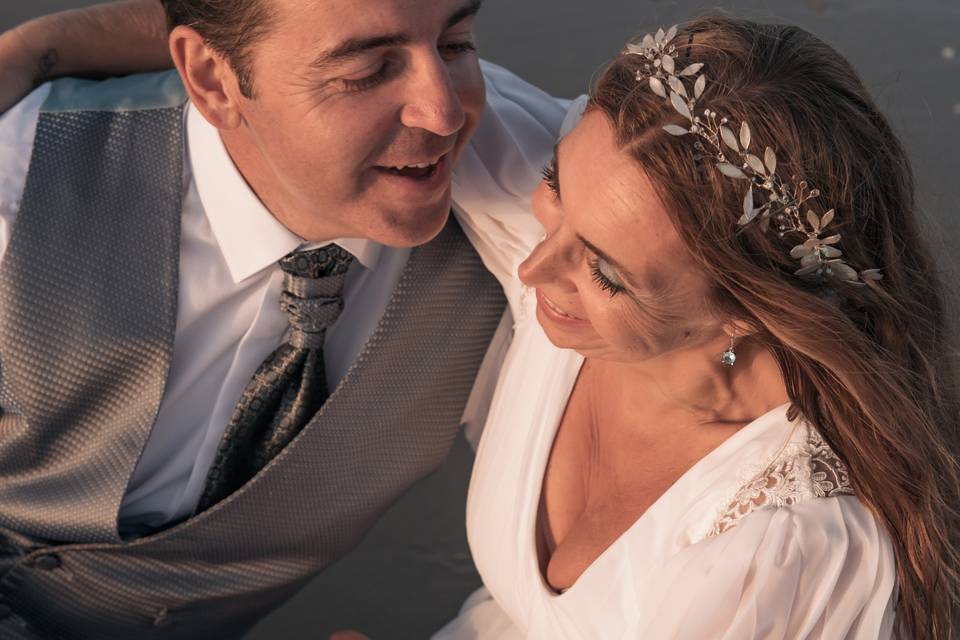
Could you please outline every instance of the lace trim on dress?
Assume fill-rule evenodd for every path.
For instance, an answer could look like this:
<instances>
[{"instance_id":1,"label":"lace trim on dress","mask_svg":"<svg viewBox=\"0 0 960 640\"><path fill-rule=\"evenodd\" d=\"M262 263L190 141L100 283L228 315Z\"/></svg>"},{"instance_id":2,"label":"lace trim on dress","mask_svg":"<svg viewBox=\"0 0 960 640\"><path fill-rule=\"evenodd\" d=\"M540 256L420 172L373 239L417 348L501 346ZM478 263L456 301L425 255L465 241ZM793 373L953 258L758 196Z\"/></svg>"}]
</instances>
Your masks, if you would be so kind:
<instances>
[{"instance_id":1,"label":"lace trim on dress","mask_svg":"<svg viewBox=\"0 0 960 640\"><path fill-rule=\"evenodd\" d=\"M740 488L715 522L707 536L716 536L737 526L740 520L755 511L765 508L777 508L799 504L814 498L854 495L847 467L815 429L804 424L798 427L806 430L806 438L791 439L774 458L772 462L756 474Z\"/></svg>"}]
</instances>

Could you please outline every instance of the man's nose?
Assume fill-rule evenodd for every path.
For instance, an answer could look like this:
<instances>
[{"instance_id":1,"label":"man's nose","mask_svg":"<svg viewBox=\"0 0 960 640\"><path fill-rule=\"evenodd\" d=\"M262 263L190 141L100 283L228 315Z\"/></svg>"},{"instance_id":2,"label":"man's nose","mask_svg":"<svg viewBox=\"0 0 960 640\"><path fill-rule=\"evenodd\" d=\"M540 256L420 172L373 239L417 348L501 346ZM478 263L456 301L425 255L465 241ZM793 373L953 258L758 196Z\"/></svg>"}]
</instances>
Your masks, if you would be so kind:
<instances>
[{"instance_id":1,"label":"man's nose","mask_svg":"<svg viewBox=\"0 0 960 640\"><path fill-rule=\"evenodd\" d=\"M401 114L402 123L409 128L419 128L441 136L451 136L460 131L465 125L466 115L455 84L449 73L443 60L436 53L432 58L424 61L415 81L410 87L410 96Z\"/></svg>"}]
</instances>

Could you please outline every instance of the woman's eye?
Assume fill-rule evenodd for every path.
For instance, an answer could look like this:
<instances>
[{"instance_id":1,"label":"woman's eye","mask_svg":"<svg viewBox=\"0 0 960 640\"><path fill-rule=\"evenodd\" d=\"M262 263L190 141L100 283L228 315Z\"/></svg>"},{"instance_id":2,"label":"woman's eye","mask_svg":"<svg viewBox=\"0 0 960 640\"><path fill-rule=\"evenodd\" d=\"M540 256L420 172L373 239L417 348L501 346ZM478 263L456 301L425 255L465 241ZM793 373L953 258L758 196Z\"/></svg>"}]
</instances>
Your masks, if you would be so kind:
<instances>
[{"instance_id":1,"label":"woman's eye","mask_svg":"<svg viewBox=\"0 0 960 640\"><path fill-rule=\"evenodd\" d=\"M616 275L603 260L597 258L589 262L592 277L595 283L604 291L609 292L612 298L626 290Z\"/></svg>"}]
</instances>

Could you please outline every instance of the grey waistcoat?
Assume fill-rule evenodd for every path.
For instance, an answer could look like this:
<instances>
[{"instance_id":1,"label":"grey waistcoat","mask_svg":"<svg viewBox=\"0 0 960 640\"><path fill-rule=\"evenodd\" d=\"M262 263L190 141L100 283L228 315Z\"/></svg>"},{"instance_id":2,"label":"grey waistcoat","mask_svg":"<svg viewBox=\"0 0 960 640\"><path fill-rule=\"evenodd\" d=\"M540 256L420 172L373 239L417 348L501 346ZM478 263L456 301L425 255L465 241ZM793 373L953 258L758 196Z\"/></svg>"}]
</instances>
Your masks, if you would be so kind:
<instances>
[{"instance_id":1,"label":"grey waistcoat","mask_svg":"<svg viewBox=\"0 0 960 640\"><path fill-rule=\"evenodd\" d=\"M157 74L101 83L57 82L41 114L30 170L13 237L0 270L0 638L117 639L236 638L302 586L314 574L352 549L375 520L406 488L438 467L450 448L473 381L505 305L502 294L453 219L434 241L413 251L383 318L338 388L298 438L242 489L211 509L168 530L127 543L116 532L120 501L153 425L166 382L174 337L177 299L182 180L184 93L175 74Z\"/></svg>"}]
</instances>

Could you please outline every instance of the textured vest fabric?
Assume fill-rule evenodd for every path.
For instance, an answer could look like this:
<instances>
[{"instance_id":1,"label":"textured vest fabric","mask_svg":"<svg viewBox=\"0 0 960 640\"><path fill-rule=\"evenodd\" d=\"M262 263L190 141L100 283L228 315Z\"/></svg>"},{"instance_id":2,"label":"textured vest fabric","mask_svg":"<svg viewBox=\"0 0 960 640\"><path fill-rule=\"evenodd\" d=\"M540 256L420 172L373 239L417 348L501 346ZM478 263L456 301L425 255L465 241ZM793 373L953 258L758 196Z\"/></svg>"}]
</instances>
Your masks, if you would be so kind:
<instances>
[{"instance_id":1,"label":"textured vest fabric","mask_svg":"<svg viewBox=\"0 0 960 640\"><path fill-rule=\"evenodd\" d=\"M41 114L26 190L0 279L0 638L113 639L237 638L301 587L310 577L352 549L377 518L409 486L438 467L451 447L468 394L506 303L453 218L433 242L413 250L382 319L338 388L299 436L243 488L205 512L167 530L130 542L120 541L116 524L121 498L154 422L166 381L175 330L183 154L183 92L174 74L155 74L106 83L57 82Z\"/></svg>"}]
</instances>

